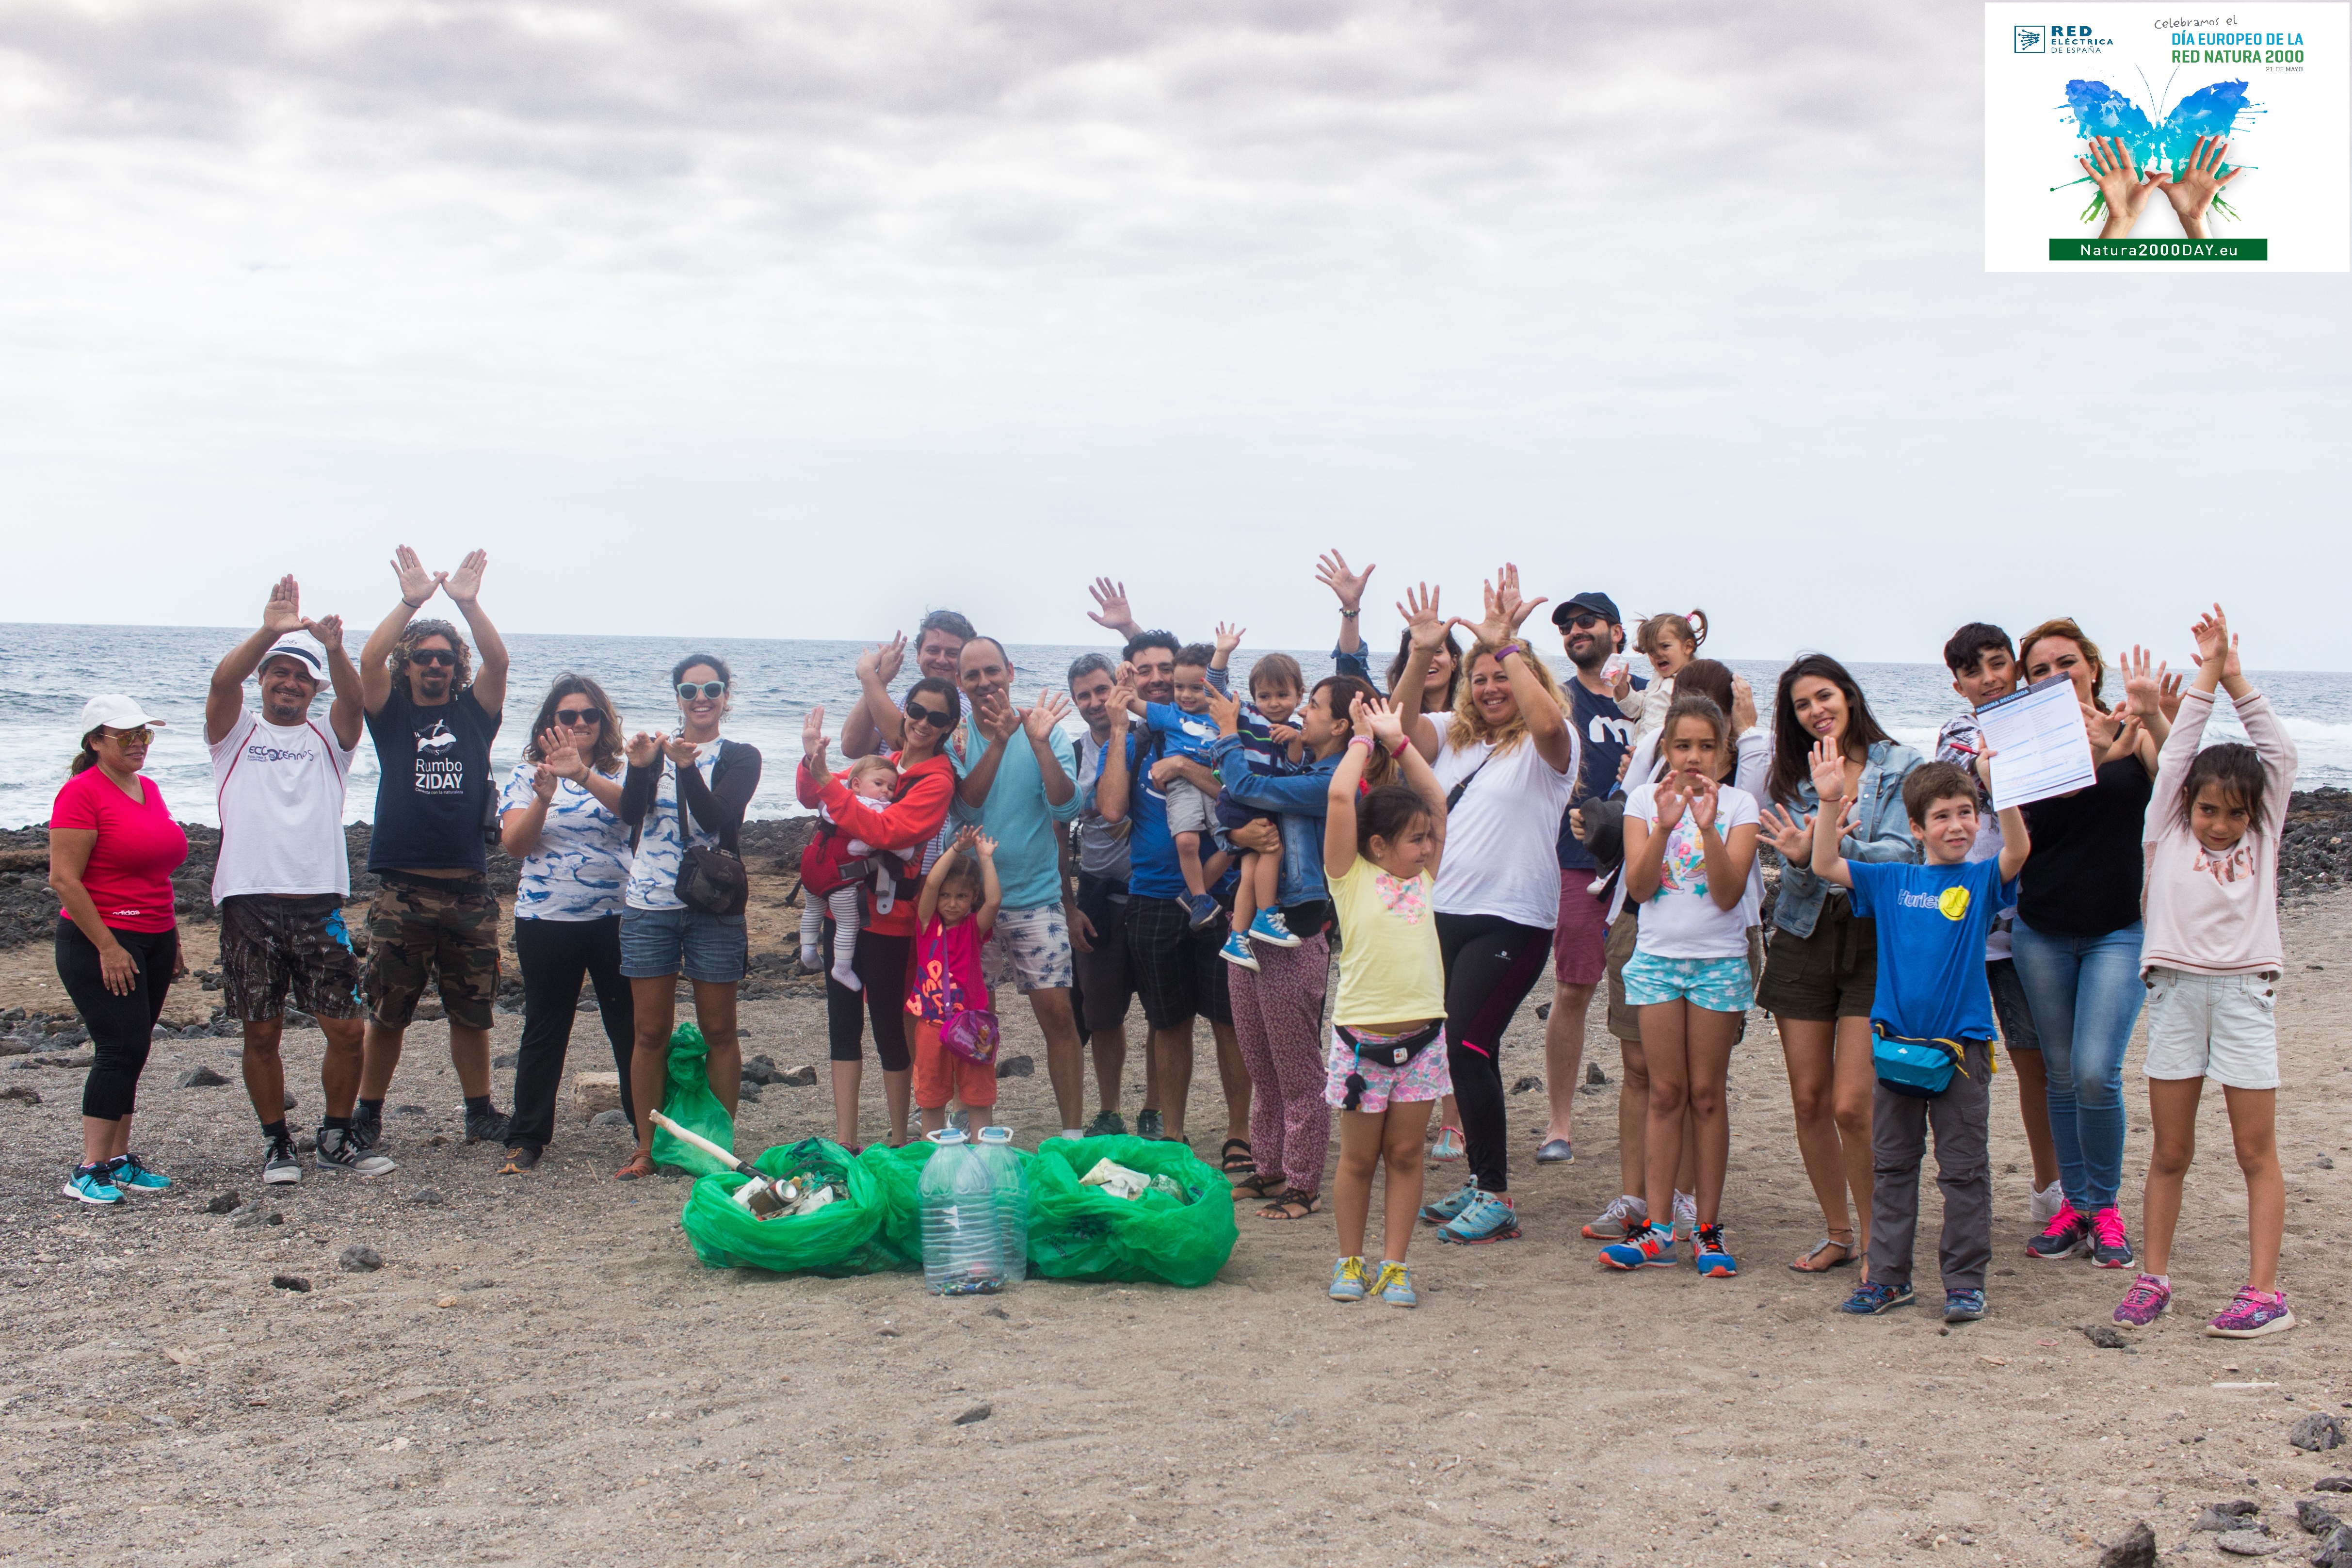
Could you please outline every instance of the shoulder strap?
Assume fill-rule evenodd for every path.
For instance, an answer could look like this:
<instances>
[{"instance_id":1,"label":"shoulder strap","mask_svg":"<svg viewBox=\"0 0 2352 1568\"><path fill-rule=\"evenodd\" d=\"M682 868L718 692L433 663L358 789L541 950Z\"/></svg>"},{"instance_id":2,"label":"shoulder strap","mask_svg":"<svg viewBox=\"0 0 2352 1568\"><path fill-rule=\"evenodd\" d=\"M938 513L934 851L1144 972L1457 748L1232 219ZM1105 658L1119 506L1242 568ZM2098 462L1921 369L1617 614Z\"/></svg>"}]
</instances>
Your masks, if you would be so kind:
<instances>
[{"instance_id":1,"label":"shoulder strap","mask_svg":"<svg viewBox=\"0 0 2352 1568\"><path fill-rule=\"evenodd\" d=\"M1445 803L1448 814L1457 805L1471 784L1496 754L1490 750L1489 753L1484 758L1449 791Z\"/></svg>"}]
</instances>

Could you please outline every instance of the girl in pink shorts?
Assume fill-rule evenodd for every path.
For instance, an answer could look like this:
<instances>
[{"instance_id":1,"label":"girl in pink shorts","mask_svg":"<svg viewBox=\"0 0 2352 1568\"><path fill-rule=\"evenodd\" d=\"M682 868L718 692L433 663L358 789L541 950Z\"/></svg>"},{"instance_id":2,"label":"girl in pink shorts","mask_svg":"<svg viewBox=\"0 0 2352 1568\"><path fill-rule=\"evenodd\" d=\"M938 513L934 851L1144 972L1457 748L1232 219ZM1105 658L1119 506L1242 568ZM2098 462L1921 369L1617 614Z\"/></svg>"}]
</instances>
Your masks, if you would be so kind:
<instances>
[{"instance_id":1,"label":"girl in pink shorts","mask_svg":"<svg viewBox=\"0 0 2352 1568\"><path fill-rule=\"evenodd\" d=\"M1340 1110L1340 1154L1334 1189L1341 1255L1335 1264L1329 1293L1334 1300L1360 1301L1372 1293L1397 1307L1418 1304L1404 1260L1422 1198L1424 1135L1432 1111L1452 1087L1446 1063L1443 963L1432 897L1444 837L1445 796L1425 761L1405 741L1400 719L1385 701L1359 695L1352 707L1353 736L1328 785L1324 842L1325 869L1343 941L1325 1099ZM1384 1254L1376 1277L1368 1273L1363 1254L1373 1172L1384 1157L1388 1167L1384 1198ZM1394 754L1407 782L1380 785L1358 799L1358 788L1375 743Z\"/></svg>"}]
</instances>

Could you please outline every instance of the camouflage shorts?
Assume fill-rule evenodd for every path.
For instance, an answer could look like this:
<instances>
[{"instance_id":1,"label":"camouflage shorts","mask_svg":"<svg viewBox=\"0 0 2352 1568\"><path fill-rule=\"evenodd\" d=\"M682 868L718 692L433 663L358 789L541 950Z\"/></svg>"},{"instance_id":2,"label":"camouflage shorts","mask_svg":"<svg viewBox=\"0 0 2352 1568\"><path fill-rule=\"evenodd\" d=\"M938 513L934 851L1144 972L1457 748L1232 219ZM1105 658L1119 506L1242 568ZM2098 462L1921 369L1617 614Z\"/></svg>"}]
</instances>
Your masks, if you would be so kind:
<instances>
[{"instance_id":1,"label":"camouflage shorts","mask_svg":"<svg viewBox=\"0 0 2352 1568\"><path fill-rule=\"evenodd\" d=\"M437 979L441 1000L450 1021L469 1027L489 1029L498 980L499 902L480 878L440 879L407 879L396 881L389 874L368 910L369 947L362 994L371 1018L385 1028L405 1028L412 1020L428 978Z\"/></svg>"},{"instance_id":2,"label":"camouflage shorts","mask_svg":"<svg viewBox=\"0 0 2352 1568\"><path fill-rule=\"evenodd\" d=\"M307 897L246 895L228 898L221 905L220 956L223 1004L228 1016L243 1023L281 1018L290 988L296 1007L319 1017L342 1020L361 1017L359 993L361 966L343 918L341 898L330 893Z\"/></svg>"}]
</instances>

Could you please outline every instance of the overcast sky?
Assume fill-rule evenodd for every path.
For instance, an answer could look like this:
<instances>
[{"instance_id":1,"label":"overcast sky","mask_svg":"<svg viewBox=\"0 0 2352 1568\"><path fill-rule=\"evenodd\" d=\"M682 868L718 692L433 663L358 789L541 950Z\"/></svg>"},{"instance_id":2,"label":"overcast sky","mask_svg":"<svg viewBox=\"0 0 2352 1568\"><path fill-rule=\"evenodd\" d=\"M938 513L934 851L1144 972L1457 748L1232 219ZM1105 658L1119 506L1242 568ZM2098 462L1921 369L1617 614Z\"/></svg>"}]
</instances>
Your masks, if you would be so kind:
<instances>
[{"instance_id":1,"label":"overcast sky","mask_svg":"<svg viewBox=\"0 0 2352 1568\"><path fill-rule=\"evenodd\" d=\"M2345 640L2347 301L2344 277L1989 277L1981 271L1981 7L1972 4L1464 5L673 0L634 4L10 0L0 14L0 509L9 521L0 619L232 624L255 615L271 575L298 571L310 606L369 622L391 601L390 546L404 539L444 566L477 542L492 552L485 603L513 629L865 637L949 604L1010 640L1083 640L1088 575L1124 576L1147 620L1197 635L1225 616L1263 646L1328 638L1329 599L1309 576L1322 547L1381 563L1368 632L1391 637L1402 583L1428 576L1466 614L1493 563L1517 560L1537 593L1606 587L1630 610L1708 608L1726 656L1932 659L1951 625L2074 613L2105 643L2151 639L2178 655L2195 606L2221 595L2263 667L2352 668Z\"/></svg>"}]
</instances>

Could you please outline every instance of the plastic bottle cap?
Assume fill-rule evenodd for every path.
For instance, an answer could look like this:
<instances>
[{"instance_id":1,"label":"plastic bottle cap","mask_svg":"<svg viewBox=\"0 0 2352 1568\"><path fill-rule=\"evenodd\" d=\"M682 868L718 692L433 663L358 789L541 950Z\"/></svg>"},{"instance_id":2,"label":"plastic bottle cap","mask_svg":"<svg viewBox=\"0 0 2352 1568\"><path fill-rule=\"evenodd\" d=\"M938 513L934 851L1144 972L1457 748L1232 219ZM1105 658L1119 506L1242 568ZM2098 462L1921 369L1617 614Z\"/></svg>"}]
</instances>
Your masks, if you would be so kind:
<instances>
[{"instance_id":1,"label":"plastic bottle cap","mask_svg":"<svg viewBox=\"0 0 2352 1568\"><path fill-rule=\"evenodd\" d=\"M949 1127L928 1134L929 1140L936 1144L944 1145L958 1145L967 1142L966 1132L961 1128Z\"/></svg>"},{"instance_id":2,"label":"plastic bottle cap","mask_svg":"<svg viewBox=\"0 0 2352 1568\"><path fill-rule=\"evenodd\" d=\"M979 1141L983 1143L1001 1145L1010 1145L1014 1134L1011 1129L998 1126L982 1128L978 1135Z\"/></svg>"}]
</instances>

